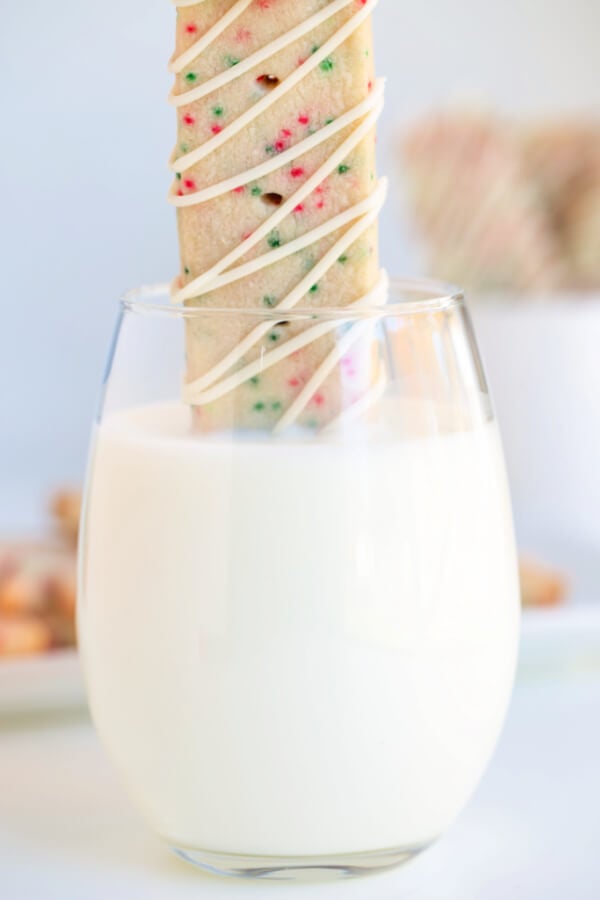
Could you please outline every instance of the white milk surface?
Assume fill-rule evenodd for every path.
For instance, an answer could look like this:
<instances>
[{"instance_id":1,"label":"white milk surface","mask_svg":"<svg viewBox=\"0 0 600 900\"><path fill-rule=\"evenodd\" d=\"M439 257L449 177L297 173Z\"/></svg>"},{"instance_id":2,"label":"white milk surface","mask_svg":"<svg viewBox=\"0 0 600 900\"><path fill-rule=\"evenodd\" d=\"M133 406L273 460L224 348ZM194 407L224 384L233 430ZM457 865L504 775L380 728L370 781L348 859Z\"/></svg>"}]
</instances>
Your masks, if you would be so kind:
<instances>
[{"instance_id":1,"label":"white milk surface","mask_svg":"<svg viewBox=\"0 0 600 900\"><path fill-rule=\"evenodd\" d=\"M93 717L104 744L136 802L156 831L176 847L268 856L326 855L419 846L441 835L467 801L488 762L505 716L515 668L518 625L518 592L512 522L499 436L494 422L436 435L406 437L401 400L390 401L386 428L367 426L352 436L306 441L191 436L183 407L149 407L111 415L97 429L85 523L80 634Z\"/></svg>"}]
</instances>

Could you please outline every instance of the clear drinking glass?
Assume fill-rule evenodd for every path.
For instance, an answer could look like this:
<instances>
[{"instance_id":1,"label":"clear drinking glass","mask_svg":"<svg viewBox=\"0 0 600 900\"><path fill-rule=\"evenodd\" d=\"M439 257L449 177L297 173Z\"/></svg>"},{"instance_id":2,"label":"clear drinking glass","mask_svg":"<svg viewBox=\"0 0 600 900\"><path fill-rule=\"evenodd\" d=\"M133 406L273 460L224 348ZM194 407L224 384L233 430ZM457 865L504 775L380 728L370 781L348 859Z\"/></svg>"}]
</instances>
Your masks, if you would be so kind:
<instances>
[{"instance_id":1,"label":"clear drinking glass","mask_svg":"<svg viewBox=\"0 0 600 900\"><path fill-rule=\"evenodd\" d=\"M469 317L460 294L435 284L395 283L387 306L363 309L248 311L169 306L167 287L142 289L123 299L93 437L83 523L79 631L91 710L98 732L135 803L153 829L182 857L206 869L234 875L296 877L322 869L343 876L399 864L420 852L445 832L472 794L490 758L506 714L515 671L519 614L516 556L502 449ZM303 350L318 338L325 358L317 373L302 372ZM202 343L213 360L209 378L194 370L194 347ZM285 384L273 377L275 349L284 360ZM225 344L236 358L230 368L219 366Z\"/></svg>"}]
</instances>

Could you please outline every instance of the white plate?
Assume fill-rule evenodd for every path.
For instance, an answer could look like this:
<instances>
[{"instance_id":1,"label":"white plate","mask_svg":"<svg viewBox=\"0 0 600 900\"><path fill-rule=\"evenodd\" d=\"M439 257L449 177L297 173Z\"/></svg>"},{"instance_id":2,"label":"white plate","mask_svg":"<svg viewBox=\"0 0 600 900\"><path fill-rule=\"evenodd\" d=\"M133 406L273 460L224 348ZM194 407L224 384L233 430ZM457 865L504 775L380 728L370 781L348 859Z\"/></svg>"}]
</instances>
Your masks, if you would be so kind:
<instances>
[{"instance_id":1,"label":"white plate","mask_svg":"<svg viewBox=\"0 0 600 900\"><path fill-rule=\"evenodd\" d=\"M523 615L519 679L567 677L590 671L600 672L600 605L574 605L552 610L525 611ZM69 650L21 659L0 661L0 715L28 714L64 711L84 708L86 702L81 667L75 650Z\"/></svg>"},{"instance_id":2,"label":"white plate","mask_svg":"<svg viewBox=\"0 0 600 900\"><path fill-rule=\"evenodd\" d=\"M581 603L550 610L528 610L523 613L519 675L521 679L548 677L570 677L579 674L593 672L600 673L600 604L585 604Z\"/></svg>"},{"instance_id":3,"label":"white plate","mask_svg":"<svg viewBox=\"0 0 600 900\"><path fill-rule=\"evenodd\" d=\"M0 715L32 714L80 709L85 706L85 695L79 659L75 650L63 650L41 655L15 659L0 660Z\"/></svg>"}]
</instances>

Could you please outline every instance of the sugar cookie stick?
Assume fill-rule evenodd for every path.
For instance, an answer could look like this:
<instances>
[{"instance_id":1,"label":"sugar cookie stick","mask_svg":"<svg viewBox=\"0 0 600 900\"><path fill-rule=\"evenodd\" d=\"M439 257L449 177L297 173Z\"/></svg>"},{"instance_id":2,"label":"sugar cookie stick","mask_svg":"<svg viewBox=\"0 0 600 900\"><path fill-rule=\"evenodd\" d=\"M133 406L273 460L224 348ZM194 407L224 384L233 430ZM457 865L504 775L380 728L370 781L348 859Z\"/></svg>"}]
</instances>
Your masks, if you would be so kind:
<instances>
[{"instance_id":1,"label":"sugar cookie stick","mask_svg":"<svg viewBox=\"0 0 600 900\"><path fill-rule=\"evenodd\" d=\"M239 317L212 316L187 323L187 382L183 396L194 407L197 426L205 432L228 426L281 430L296 424L320 429L361 402L381 376L373 362L371 329L355 318L340 341L330 324L289 321L285 315L295 308L371 306L385 301L386 280L378 265L377 217L385 196L385 184L377 180L375 158L375 125L383 104L383 88L374 75L370 16L378 0L205 0L195 3L173 0L178 8L176 51L170 66L177 79L170 99L178 114L178 143L170 163L176 177L170 198L177 208L182 270L174 289L174 301L204 308L240 309ZM247 315L249 310L274 312L270 323Z\"/></svg>"}]
</instances>

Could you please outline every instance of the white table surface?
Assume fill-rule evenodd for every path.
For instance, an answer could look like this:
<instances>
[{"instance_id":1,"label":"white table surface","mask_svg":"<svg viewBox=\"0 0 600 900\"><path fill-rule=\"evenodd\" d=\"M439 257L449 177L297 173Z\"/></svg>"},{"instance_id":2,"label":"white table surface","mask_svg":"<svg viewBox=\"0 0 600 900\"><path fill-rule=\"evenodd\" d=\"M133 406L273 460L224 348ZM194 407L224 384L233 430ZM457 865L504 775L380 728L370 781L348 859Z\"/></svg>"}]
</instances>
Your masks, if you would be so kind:
<instances>
[{"instance_id":1,"label":"white table surface","mask_svg":"<svg viewBox=\"0 0 600 900\"><path fill-rule=\"evenodd\" d=\"M597 900L600 895L600 666L594 664L564 671L536 668L521 673L504 736L484 782L457 824L435 847L408 866L383 875L343 883L303 885L225 880L204 875L179 861L150 834L133 809L116 778L84 713L56 719L0 722L0 897L4 900L175 900L182 898L284 898L398 900Z\"/></svg>"}]
</instances>

